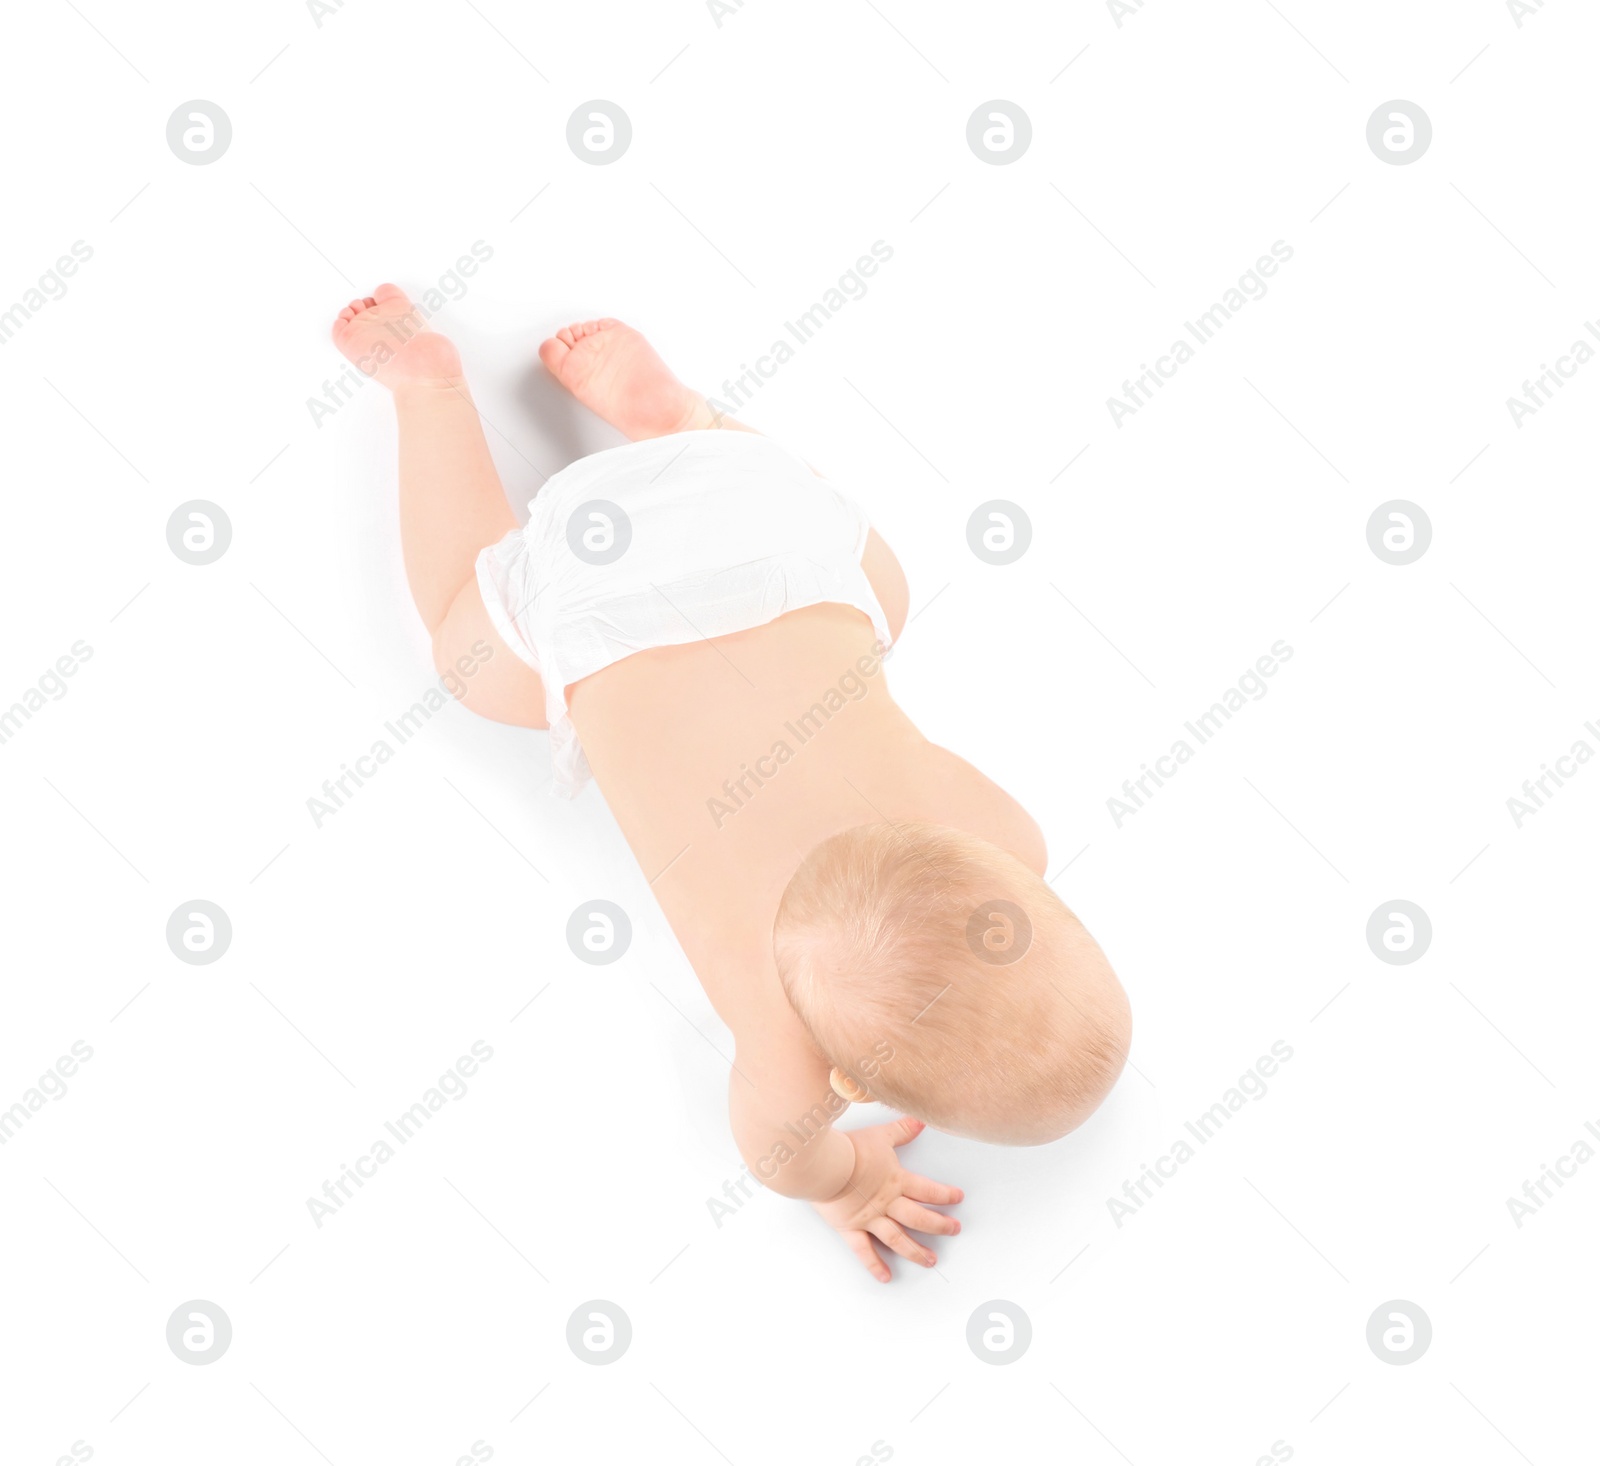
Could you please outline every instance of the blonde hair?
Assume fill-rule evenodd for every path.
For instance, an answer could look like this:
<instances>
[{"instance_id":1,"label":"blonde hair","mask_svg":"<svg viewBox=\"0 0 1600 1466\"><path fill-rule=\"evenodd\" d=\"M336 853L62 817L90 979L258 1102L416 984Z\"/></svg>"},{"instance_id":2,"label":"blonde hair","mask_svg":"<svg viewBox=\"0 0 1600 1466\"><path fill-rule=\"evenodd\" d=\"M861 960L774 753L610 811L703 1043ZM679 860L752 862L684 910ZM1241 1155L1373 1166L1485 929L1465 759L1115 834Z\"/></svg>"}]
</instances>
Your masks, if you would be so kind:
<instances>
[{"instance_id":1,"label":"blonde hair","mask_svg":"<svg viewBox=\"0 0 1600 1466\"><path fill-rule=\"evenodd\" d=\"M1053 1139L1080 1123L1111 1088L1125 1061L1130 1021L1126 998L1098 945L1046 883L1014 857L974 835L937 825L883 823L851 828L822 842L806 856L783 894L774 926L774 955L785 991L826 1059L876 1098L946 1130L1014 1144Z\"/></svg>"}]
</instances>

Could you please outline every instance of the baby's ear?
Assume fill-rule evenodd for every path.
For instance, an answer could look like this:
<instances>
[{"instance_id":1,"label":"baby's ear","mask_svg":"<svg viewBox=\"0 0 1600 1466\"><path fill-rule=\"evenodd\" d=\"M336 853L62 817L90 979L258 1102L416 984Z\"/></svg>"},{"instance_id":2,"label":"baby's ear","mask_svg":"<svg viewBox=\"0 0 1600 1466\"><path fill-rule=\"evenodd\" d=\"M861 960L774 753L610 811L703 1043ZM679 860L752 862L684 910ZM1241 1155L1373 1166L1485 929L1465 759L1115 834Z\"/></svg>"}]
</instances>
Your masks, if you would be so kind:
<instances>
[{"instance_id":1,"label":"baby's ear","mask_svg":"<svg viewBox=\"0 0 1600 1466\"><path fill-rule=\"evenodd\" d=\"M851 1077L836 1067L831 1070L830 1079L830 1086L836 1094L850 1103L873 1103L873 1096Z\"/></svg>"}]
</instances>

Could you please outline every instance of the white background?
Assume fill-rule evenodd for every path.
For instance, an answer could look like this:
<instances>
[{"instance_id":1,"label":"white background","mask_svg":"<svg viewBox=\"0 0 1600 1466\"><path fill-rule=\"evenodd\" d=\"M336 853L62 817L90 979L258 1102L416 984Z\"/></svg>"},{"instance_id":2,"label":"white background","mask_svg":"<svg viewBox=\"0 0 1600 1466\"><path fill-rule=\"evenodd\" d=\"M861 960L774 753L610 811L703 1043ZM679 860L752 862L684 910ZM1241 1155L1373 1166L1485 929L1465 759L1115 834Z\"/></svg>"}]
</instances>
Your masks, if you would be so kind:
<instances>
[{"instance_id":1,"label":"white background","mask_svg":"<svg viewBox=\"0 0 1600 1466\"><path fill-rule=\"evenodd\" d=\"M1499 2L1151 1L1119 27L1102 4L748 3L720 26L693 0L554 7L352 0L318 27L301 4L51 2L12 13L0 114L9 140L0 304L13 302L80 238L94 257L1 348L7 495L0 706L19 698L80 638L94 654L0 752L8 909L0 1108L81 1039L95 1055L0 1151L5 1460L46 1466L81 1440L101 1462L454 1462L481 1440L501 1460L853 1463L879 1441L899 1461L1254 1462L1281 1441L1297 1462L1562 1462L1592 1448L1600 1165L1586 1166L1518 1229L1505 1202L1596 1122L1593 763L1517 829L1505 801L1600 719L1593 641L1596 363L1518 429L1505 404L1600 312L1594 254L1593 8L1555 0L1519 27ZM890 667L895 693L923 729L1013 790L1046 829L1056 887L1102 941L1134 1000L1136 1068L1081 1133L1043 1150L994 1150L928 1133L908 1162L969 1191L937 1269L876 1285L806 1208L760 1193L717 1227L706 1202L740 1171L724 1118L727 1040L595 791L569 806L546 795L547 741L448 709L318 830L305 802L425 690L433 674L399 566L391 411L374 385L318 425L306 405L343 366L327 339L337 309L385 278L421 292L481 239L494 256L436 322L460 342L514 504L570 459L616 440L542 377L535 345L567 320L612 313L644 329L686 380L714 393L880 238L894 258L764 389L745 416L854 488L909 571L916 617ZM1105 802L1280 638L1295 650L1269 689L1120 829ZM1117 428L1105 401L1280 239L1295 257L1149 406ZM478 1039L495 1050L469 1089L319 1230L306 1203ZM1279 1039L1294 1050L1267 1090L1120 1228L1106 1204ZM631 912L635 944L614 967L584 967L564 945L568 913L599 896ZM993 569L967 550L966 517L994 497L1024 506L1036 537L1021 562ZM591 97L622 105L635 134L620 162L593 168L566 147L566 118ZM170 912L199 897L228 911L233 944L214 966L183 965L163 938ZM627 1311L634 1343L615 1365L580 1363L564 1340L571 1310L598 1297ZM1427 110L1435 140L1420 162L1390 167L1367 147L1367 117L1395 97ZM1364 940L1372 910L1398 897L1429 912L1433 945L1411 966L1380 963ZM195 1368L167 1349L166 1319L191 1298L219 1304L234 1326L228 1354ZM226 509L232 548L202 569L168 551L166 519L191 498ZM1028 111L1033 145L1004 168L968 150L967 117L992 97ZM1367 517L1396 497L1425 508L1434 542L1406 568L1369 551ZM202 168L167 149L167 117L192 98L228 112L232 147ZM1032 1348L1005 1368L975 1358L966 1320L991 1298L1027 1311ZM1427 1312L1433 1345L1404 1368L1374 1357L1366 1320L1391 1298Z\"/></svg>"}]
</instances>

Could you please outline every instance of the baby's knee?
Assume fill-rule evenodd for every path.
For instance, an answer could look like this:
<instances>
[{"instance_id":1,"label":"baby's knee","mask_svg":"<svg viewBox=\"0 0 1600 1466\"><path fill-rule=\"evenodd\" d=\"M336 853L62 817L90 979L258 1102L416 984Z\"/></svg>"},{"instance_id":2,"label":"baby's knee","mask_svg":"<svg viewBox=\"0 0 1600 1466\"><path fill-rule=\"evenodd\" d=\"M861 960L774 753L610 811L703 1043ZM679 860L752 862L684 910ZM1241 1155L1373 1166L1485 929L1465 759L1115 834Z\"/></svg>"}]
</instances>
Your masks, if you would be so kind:
<instances>
[{"instance_id":1,"label":"baby's knee","mask_svg":"<svg viewBox=\"0 0 1600 1466\"><path fill-rule=\"evenodd\" d=\"M511 651L488 618L475 580L463 587L432 636L433 662L445 691L475 713L495 721L537 729L546 728L545 691L540 675Z\"/></svg>"}]
</instances>

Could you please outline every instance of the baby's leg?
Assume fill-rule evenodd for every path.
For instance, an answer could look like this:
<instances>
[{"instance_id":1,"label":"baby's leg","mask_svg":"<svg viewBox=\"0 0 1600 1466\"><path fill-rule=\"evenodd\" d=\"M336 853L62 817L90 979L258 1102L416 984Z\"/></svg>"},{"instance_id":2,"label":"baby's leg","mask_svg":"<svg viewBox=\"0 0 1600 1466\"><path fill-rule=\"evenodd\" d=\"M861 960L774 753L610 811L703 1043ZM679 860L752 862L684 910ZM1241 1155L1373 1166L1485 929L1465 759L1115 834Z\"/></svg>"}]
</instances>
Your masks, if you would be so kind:
<instances>
[{"instance_id":1,"label":"baby's leg","mask_svg":"<svg viewBox=\"0 0 1600 1466\"><path fill-rule=\"evenodd\" d=\"M504 644L485 611L474 568L478 554L516 526L489 453L479 419L463 381L448 385L415 383L397 385L394 396L399 428L400 511L404 560L413 598L432 639L435 664L440 674L457 678L461 698L472 711L494 720L532 728L547 727L544 690L539 675Z\"/></svg>"},{"instance_id":2,"label":"baby's leg","mask_svg":"<svg viewBox=\"0 0 1600 1466\"><path fill-rule=\"evenodd\" d=\"M540 677L502 642L484 610L474 571L477 554L516 527L454 349L448 339L429 331L399 288L385 284L364 300L350 302L334 327L335 343L359 368L392 389L399 427L400 512L404 561L411 594L432 640L437 670L458 679L462 699L474 711L495 720L530 727L546 727L544 693Z\"/></svg>"},{"instance_id":3,"label":"baby's leg","mask_svg":"<svg viewBox=\"0 0 1600 1466\"><path fill-rule=\"evenodd\" d=\"M542 344L538 353L547 370L583 404L634 441L698 429L724 428L754 432L710 407L705 398L679 381L640 332L612 318L568 325Z\"/></svg>"}]
</instances>

